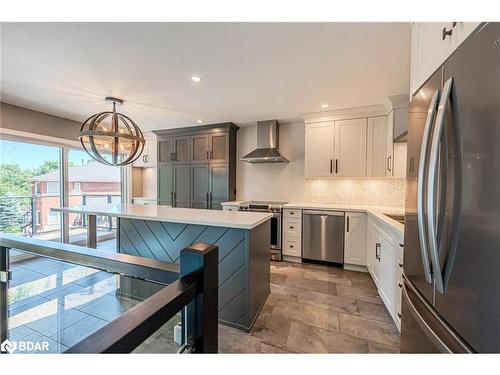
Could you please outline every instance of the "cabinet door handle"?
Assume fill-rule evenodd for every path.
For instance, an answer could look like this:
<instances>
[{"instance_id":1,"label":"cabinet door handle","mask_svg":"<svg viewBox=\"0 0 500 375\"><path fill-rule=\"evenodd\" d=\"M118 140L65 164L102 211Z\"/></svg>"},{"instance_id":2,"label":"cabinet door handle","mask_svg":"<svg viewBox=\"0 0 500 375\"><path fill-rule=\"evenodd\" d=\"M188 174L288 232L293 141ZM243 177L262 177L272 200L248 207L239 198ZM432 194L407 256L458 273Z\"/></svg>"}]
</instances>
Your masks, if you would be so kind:
<instances>
[{"instance_id":1,"label":"cabinet door handle","mask_svg":"<svg viewBox=\"0 0 500 375\"><path fill-rule=\"evenodd\" d=\"M146 163L149 163L149 155L145 155L146 157Z\"/></svg>"},{"instance_id":2,"label":"cabinet door handle","mask_svg":"<svg viewBox=\"0 0 500 375\"><path fill-rule=\"evenodd\" d=\"M398 283L398 287L401 288L404 286L400 283Z\"/></svg>"},{"instance_id":3,"label":"cabinet door handle","mask_svg":"<svg viewBox=\"0 0 500 375\"><path fill-rule=\"evenodd\" d=\"M338 159L335 159L335 172L337 175L338 171Z\"/></svg>"},{"instance_id":4,"label":"cabinet door handle","mask_svg":"<svg viewBox=\"0 0 500 375\"><path fill-rule=\"evenodd\" d=\"M333 172L333 161L334 160L330 159L330 174L334 173Z\"/></svg>"},{"instance_id":5,"label":"cabinet door handle","mask_svg":"<svg viewBox=\"0 0 500 375\"><path fill-rule=\"evenodd\" d=\"M349 218L350 220L349 216L346 216L346 222L347 220L346 224L347 228L346 227L346 232L349 232L350 228L350 222Z\"/></svg>"},{"instance_id":6,"label":"cabinet door handle","mask_svg":"<svg viewBox=\"0 0 500 375\"><path fill-rule=\"evenodd\" d=\"M403 268L403 264L402 263L398 263L398 266L401 268Z\"/></svg>"},{"instance_id":7,"label":"cabinet door handle","mask_svg":"<svg viewBox=\"0 0 500 375\"><path fill-rule=\"evenodd\" d=\"M391 166L392 156L388 156L387 159L387 170L390 171L391 171L392 166L391 168Z\"/></svg>"},{"instance_id":8,"label":"cabinet door handle","mask_svg":"<svg viewBox=\"0 0 500 375\"><path fill-rule=\"evenodd\" d=\"M206 208L209 209L209 192L207 192L206 195Z\"/></svg>"},{"instance_id":9,"label":"cabinet door handle","mask_svg":"<svg viewBox=\"0 0 500 375\"><path fill-rule=\"evenodd\" d=\"M210 153L207 149L206 154L206 159L209 160L210 158Z\"/></svg>"},{"instance_id":10,"label":"cabinet door handle","mask_svg":"<svg viewBox=\"0 0 500 375\"><path fill-rule=\"evenodd\" d=\"M451 37L453 30L454 27L456 26L457 22L452 22L452 26L448 31L446 27L443 28L442 33L442 38L443 42L449 35Z\"/></svg>"},{"instance_id":11,"label":"cabinet door handle","mask_svg":"<svg viewBox=\"0 0 500 375\"><path fill-rule=\"evenodd\" d=\"M400 319L402 317L401 313L397 313L397 315Z\"/></svg>"},{"instance_id":12,"label":"cabinet door handle","mask_svg":"<svg viewBox=\"0 0 500 375\"><path fill-rule=\"evenodd\" d=\"M380 263L381 258L380 256L380 252L381 244L380 243L376 243L375 252L376 258Z\"/></svg>"}]
</instances>

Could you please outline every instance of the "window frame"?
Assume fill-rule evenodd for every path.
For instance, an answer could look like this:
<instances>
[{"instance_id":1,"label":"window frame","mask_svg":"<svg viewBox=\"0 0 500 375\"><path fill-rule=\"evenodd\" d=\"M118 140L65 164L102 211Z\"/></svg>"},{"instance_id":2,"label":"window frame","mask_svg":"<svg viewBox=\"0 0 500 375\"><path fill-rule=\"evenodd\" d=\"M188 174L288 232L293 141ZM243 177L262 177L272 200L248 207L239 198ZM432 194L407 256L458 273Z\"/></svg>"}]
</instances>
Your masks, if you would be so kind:
<instances>
[{"instance_id":1,"label":"window frame","mask_svg":"<svg viewBox=\"0 0 500 375\"><path fill-rule=\"evenodd\" d=\"M85 151L78 141L73 141L54 137L35 134L17 130L0 128L0 139L37 145L54 147L58 148L60 153L59 162L59 172L60 176L57 194L50 194L54 196L58 194L60 201L60 206L68 206L71 193L68 178L69 161L68 156L70 150ZM122 203L131 202L131 165L120 167L120 190ZM60 237L62 242L69 243L69 215L66 213L59 214ZM41 225L41 214L35 213L37 221L37 225ZM42 188L38 180L34 185L39 184L38 191Z\"/></svg>"},{"instance_id":2,"label":"window frame","mask_svg":"<svg viewBox=\"0 0 500 375\"><path fill-rule=\"evenodd\" d=\"M47 181L46 186L46 195L60 195L61 191L60 187L60 183L57 181ZM49 189L49 186L54 186L54 183L56 187L55 191L50 191L54 189Z\"/></svg>"}]
</instances>

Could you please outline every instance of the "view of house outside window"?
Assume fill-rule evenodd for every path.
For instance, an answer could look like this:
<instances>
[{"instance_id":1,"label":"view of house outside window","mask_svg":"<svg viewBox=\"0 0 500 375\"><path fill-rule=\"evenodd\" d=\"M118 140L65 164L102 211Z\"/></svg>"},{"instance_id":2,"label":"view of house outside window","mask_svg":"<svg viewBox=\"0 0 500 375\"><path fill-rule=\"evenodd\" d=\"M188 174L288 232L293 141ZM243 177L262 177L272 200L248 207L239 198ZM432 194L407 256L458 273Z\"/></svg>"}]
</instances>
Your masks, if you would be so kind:
<instances>
[{"instance_id":1,"label":"view of house outside window","mask_svg":"<svg viewBox=\"0 0 500 375\"><path fill-rule=\"evenodd\" d=\"M18 234L56 241L60 241L61 214L50 210L55 207L59 207L61 202L60 149L61 148L0 139L0 231ZM68 155L69 206L121 203L121 181L119 168L98 163L83 151L70 149ZM84 245L86 236L86 218L76 214L70 214L68 226L71 243ZM98 217L98 239L103 240L115 238L116 221L108 217Z\"/></svg>"}]
</instances>

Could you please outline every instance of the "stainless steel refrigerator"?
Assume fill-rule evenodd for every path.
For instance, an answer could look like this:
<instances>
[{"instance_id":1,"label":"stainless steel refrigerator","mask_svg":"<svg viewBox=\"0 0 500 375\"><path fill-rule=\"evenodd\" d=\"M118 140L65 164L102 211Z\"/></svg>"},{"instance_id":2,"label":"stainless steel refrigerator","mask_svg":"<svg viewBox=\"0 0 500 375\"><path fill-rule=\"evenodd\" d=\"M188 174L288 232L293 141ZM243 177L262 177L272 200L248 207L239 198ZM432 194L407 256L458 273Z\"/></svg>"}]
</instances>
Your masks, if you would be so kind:
<instances>
[{"instance_id":1,"label":"stainless steel refrigerator","mask_svg":"<svg viewBox=\"0 0 500 375\"><path fill-rule=\"evenodd\" d=\"M500 23L488 23L479 27L435 73L412 98L409 113L407 180L401 343L401 353L462 352L500 352Z\"/></svg>"}]
</instances>

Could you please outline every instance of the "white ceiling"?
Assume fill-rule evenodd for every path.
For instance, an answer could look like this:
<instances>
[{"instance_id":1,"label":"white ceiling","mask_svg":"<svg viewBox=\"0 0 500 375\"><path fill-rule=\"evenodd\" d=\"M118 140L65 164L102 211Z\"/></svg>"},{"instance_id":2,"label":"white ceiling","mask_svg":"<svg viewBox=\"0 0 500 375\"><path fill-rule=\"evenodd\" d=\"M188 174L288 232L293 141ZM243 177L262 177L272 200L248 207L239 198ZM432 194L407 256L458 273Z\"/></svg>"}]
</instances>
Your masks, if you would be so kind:
<instances>
[{"instance_id":1,"label":"white ceiling","mask_svg":"<svg viewBox=\"0 0 500 375\"><path fill-rule=\"evenodd\" d=\"M231 121L243 125L264 119L275 118L285 121L299 119L301 113L321 111L321 103L329 103L329 110L382 103L386 96L407 93L409 89L409 23L132 23L3 23L1 31L1 101L80 121L97 112L110 109L103 99L107 94L127 100L121 111L134 119L143 130L196 125L196 120L202 119L207 123ZM190 80L191 75L201 75L203 79L198 85Z\"/></svg>"}]
</instances>

